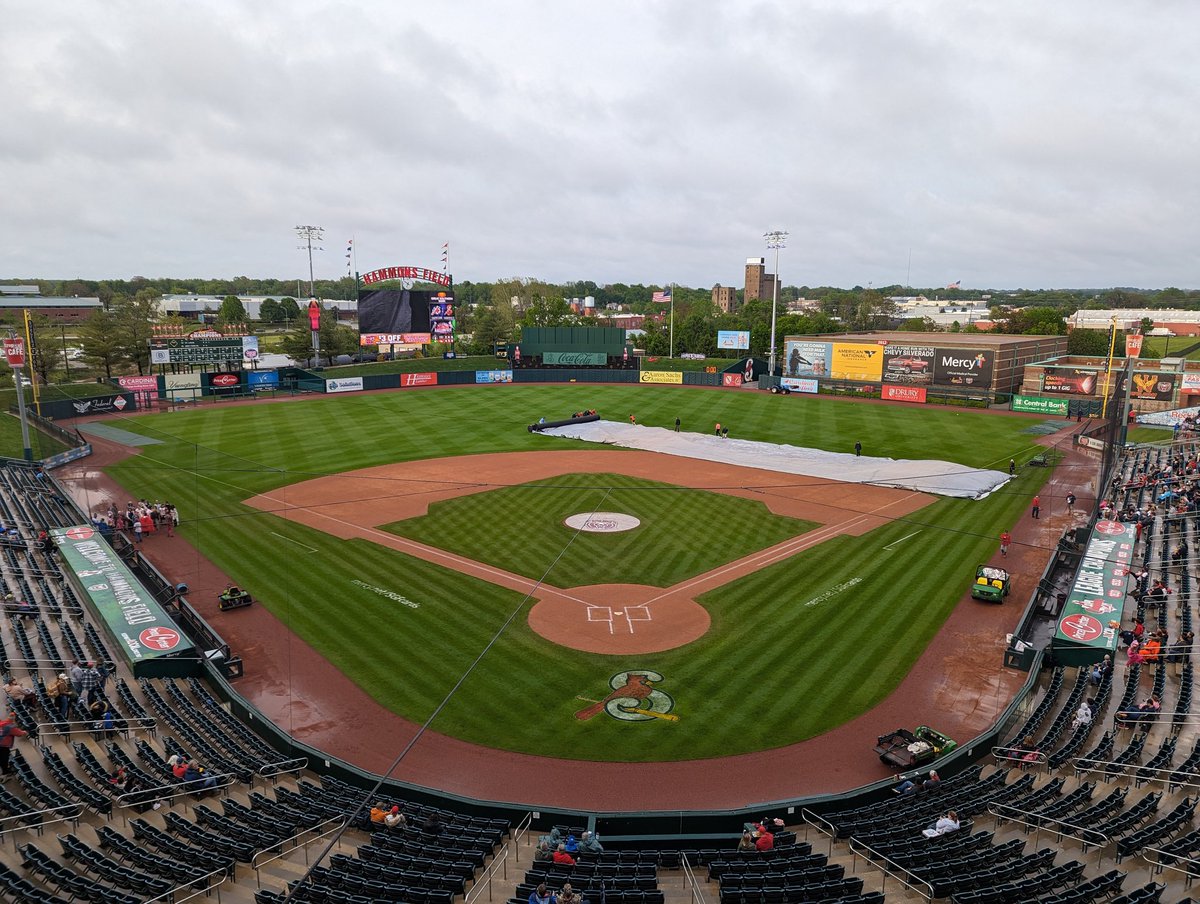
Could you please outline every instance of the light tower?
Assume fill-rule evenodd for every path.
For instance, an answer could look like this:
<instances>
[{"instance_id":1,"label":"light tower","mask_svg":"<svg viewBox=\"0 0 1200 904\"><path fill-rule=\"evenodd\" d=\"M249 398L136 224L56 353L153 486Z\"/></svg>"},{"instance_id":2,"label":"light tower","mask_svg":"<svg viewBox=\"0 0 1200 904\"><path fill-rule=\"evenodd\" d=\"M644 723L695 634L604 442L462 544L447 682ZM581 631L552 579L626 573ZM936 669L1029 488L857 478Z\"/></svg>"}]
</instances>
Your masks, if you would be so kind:
<instances>
[{"instance_id":1,"label":"light tower","mask_svg":"<svg viewBox=\"0 0 1200 904\"><path fill-rule=\"evenodd\" d=\"M310 290L309 294L310 298L315 297L313 261L314 242L318 243L315 250L320 251L324 250L319 244L323 239L323 227L308 225L297 225L294 229L297 235L305 244L298 246L299 250L307 249L310 275L309 286Z\"/></svg>"},{"instance_id":2,"label":"light tower","mask_svg":"<svg viewBox=\"0 0 1200 904\"><path fill-rule=\"evenodd\" d=\"M764 234L768 249L774 249L774 264L773 293L771 316L770 347L769 351L768 374L774 377L776 360L776 315L780 281L779 270L779 251L786 246L787 230L774 230Z\"/></svg>"}]
</instances>

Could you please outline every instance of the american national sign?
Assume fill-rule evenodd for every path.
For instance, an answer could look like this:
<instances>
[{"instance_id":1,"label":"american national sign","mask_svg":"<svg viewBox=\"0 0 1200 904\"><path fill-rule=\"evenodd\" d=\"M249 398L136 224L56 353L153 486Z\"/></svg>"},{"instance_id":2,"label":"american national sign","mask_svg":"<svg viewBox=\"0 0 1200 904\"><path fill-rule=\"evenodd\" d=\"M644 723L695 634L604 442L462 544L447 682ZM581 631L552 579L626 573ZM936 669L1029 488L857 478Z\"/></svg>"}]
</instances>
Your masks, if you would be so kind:
<instances>
[{"instance_id":1,"label":"american national sign","mask_svg":"<svg viewBox=\"0 0 1200 904\"><path fill-rule=\"evenodd\" d=\"M137 580L98 532L90 526L82 525L68 528L55 528L50 531L51 538L60 551L67 573L103 619L109 633L120 645L130 665L152 659L191 653L194 649L151 595Z\"/></svg>"}]
</instances>

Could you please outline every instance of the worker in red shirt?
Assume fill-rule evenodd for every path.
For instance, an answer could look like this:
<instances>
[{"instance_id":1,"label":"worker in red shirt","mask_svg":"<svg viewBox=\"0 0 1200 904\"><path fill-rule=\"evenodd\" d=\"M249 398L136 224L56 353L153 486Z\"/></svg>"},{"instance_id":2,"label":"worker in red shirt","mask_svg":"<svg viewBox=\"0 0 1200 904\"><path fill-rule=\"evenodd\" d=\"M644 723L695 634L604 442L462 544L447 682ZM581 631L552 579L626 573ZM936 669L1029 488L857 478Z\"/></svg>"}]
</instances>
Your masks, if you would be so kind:
<instances>
[{"instance_id":1,"label":"worker in red shirt","mask_svg":"<svg viewBox=\"0 0 1200 904\"><path fill-rule=\"evenodd\" d=\"M1002 556L1007 556L1009 547L1011 545L1012 539L1011 533L1006 530L1000 535L1000 552Z\"/></svg>"}]
</instances>

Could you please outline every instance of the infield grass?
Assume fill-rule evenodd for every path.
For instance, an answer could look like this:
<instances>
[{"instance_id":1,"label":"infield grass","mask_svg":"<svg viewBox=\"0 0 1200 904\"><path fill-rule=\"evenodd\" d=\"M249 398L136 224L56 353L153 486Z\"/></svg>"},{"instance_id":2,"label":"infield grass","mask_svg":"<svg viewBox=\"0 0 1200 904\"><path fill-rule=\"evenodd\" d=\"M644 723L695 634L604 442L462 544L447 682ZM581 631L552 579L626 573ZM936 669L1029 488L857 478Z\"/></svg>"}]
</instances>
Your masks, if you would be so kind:
<instances>
[{"instance_id":1,"label":"infield grass","mask_svg":"<svg viewBox=\"0 0 1200 904\"><path fill-rule=\"evenodd\" d=\"M289 483L396 461L487 452L569 449L567 441L528 434L524 425L594 406L608 418L667 426L679 415L685 428L708 433L716 420L731 427L731 436L845 451L861 440L866 454L945 459L979 467L1000 467L1044 451L1022 432L1032 421L1021 416L680 387L578 386L498 386L400 391L119 418L119 426L163 440L110 469L131 495L171 501L182 511L182 535L384 705L419 723L427 717L496 634L500 635L433 724L433 729L477 743L549 756L638 761L712 757L793 743L850 720L893 690L962 596L976 564L993 554L1001 528L1013 524L1050 469L1029 469L983 501L944 499L860 537L837 538L709 593L701 600L713 617L712 631L673 652L628 657L585 654L549 643L530 631L525 618L532 599L362 540L345 541L249 508L242 501L265 490L286 501ZM579 722L573 713L607 693L610 676L628 668L651 668L665 675L660 688L674 697L679 722L624 723L605 716ZM546 571L571 536L556 522L526 528L509 519L489 528L522 548L522 568ZM705 523L689 534L689 555L715 564L726 539L723 523ZM650 506L662 491L596 475L596 485L610 485L629 505ZM653 555L638 563L639 583L664 583L678 563ZM498 488L486 494L511 493L516 510L534 507L545 488ZM615 575L600 566L564 581L631 575L616 561ZM1020 605L1035 576L1021 576L1009 605ZM913 723L937 723L938 713L913 711ZM596 448L597 459L625 454L619 450ZM672 500L704 494L673 490ZM414 609L378 591L409 599Z\"/></svg>"},{"instance_id":2,"label":"infield grass","mask_svg":"<svg viewBox=\"0 0 1200 904\"><path fill-rule=\"evenodd\" d=\"M775 515L761 502L613 474L572 474L432 504L427 515L386 525L385 530L563 588L595 584L626 583L666 587L817 527L816 523ZM598 511L625 513L642 522L632 530L612 534L577 532L563 523L571 515ZM712 543L714 531L720 534L721 543Z\"/></svg>"}]
</instances>

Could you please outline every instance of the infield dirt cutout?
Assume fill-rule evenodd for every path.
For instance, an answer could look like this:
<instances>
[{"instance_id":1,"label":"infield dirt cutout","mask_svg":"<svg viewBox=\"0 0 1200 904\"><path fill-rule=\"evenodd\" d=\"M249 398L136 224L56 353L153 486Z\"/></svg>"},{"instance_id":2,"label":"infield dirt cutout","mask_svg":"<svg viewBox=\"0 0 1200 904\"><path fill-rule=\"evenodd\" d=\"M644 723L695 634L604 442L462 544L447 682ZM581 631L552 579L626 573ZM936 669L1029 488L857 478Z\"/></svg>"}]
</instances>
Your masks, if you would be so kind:
<instances>
[{"instance_id":1,"label":"infield dirt cutout","mask_svg":"<svg viewBox=\"0 0 1200 904\"><path fill-rule=\"evenodd\" d=\"M712 623L708 612L695 597L838 536L858 535L927 505L931 497L912 491L810 479L799 485L785 484L783 474L713 462L689 460L683 469L677 459L652 452L573 450L489 454L397 463L313 479L249 498L248 505L344 539L361 538L537 598L527 617L531 629L556 644L587 652L618 655L660 652L685 645L704 635ZM818 522L819 527L665 588L631 584L600 584L559 590L497 567L381 530L378 526L426 514L432 502L568 474L597 471L601 455L606 472L758 500L777 515Z\"/></svg>"}]
</instances>

